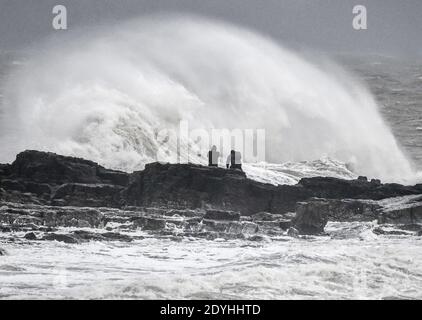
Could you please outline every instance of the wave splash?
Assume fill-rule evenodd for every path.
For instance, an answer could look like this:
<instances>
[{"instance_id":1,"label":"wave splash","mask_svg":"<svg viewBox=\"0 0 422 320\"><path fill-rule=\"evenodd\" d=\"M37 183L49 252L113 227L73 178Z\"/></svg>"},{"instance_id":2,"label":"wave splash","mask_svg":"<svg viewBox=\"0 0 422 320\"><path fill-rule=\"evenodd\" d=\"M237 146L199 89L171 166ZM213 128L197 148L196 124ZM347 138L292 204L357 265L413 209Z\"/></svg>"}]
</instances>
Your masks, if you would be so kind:
<instances>
[{"instance_id":1,"label":"wave splash","mask_svg":"<svg viewBox=\"0 0 422 320\"><path fill-rule=\"evenodd\" d=\"M356 175L349 171L338 172L345 162L355 173L381 178L385 181L410 181L415 175L409 161L400 149L392 133L381 117L374 99L362 85L336 67L323 69L270 39L251 31L227 24L194 17L169 16L165 19L145 18L129 22L119 27L98 29L84 34L77 32L68 36L65 43L52 41L45 45L13 74L9 77L4 96L3 115L0 119L0 144L4 151L0 160L10 162L19 151L30 148L44 150L91 159L107 167L129 171L142 168L144 164L155 160L161 143L156 139L157 128L176 128L181 120L187 120L192 128L264 128L266 132L266 160L270 163L304 163L325 157L338 160L325 174L330 175L334 172L349 178ZM258 179L288 184L290 177L286 170L273 170L278 176L267 178L269 170L262 171L262 165L245 165L248 174ZM294 176L305 175L310 166L292 166L289 170L300 170ZM170 147L168 157L172 160L177 148L176 143ZM203 156L191 159L192 162L203 162Z\"/></svg>"}]
</instances>

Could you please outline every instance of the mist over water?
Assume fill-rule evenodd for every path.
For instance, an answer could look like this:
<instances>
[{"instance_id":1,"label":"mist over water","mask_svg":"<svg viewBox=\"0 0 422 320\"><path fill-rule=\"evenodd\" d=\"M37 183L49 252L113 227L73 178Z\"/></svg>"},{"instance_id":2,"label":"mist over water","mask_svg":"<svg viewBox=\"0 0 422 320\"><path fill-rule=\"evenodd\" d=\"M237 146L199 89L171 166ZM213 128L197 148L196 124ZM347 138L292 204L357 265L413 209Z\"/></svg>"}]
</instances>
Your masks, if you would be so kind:
<instances>
[{"instance_id":1,"label":"mist over water","mask_svg":"<svg viewBox=\"0 0 422 320\"><path fill-rule=\"evenodd\" d=\"M183 17L169 16L165 19L145 18L116 27L104 27L86 33L76 32L40 46L35 55L10 76L5 85L0 130L1 162L11 162L17 153L25 149L38 149L88 158L108 167L129 171L142 168L145 163L156 161L161 142L156 139L157 130L164 128L177 130L180 120L188 120L190 128L266 129L266 162L273 163L311 161L327 157L350 165L355 173L380 178L386 181L411 182L415 177L411 164L399 147L390 129L383 120L373 97L363 85L336 66L315 64L266 37L238 27L196 17ZM173 161L177 152L177 142L170 145L167 161ZM199 157L195 154L191 160L202 163L206 155Z\"/></svg>"}]
</instances>

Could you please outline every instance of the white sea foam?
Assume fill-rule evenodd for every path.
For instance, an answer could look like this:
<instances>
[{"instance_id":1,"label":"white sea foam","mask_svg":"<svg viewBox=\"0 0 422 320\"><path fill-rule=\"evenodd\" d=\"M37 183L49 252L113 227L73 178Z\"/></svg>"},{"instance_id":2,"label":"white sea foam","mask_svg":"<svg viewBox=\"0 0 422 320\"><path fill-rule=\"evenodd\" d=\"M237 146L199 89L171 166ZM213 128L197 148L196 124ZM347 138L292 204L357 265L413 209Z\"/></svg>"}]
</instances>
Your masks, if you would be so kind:
<instances>
[{"instance_id":1,"label":"white sea foam","mask_svg":"<svg viewBox=\"0 0 422 320\"><path fill-rule=\"evenodd\" d=\"M0 298L21 299L64 298L81 299L303 299L422 298L422 257L419 253L422 238L413 236L377 236L371 232L372 223L328 223L326 230L331 236L305 240L286 237L279 239L275 237L265 242L254 242L242 240L216 241L182 239L175 241L169 239L149 237L132 243L102 242L91 242L83 244L65 244L52 241L18 243L2 242L8 254L0 258Z\"/></svg>"},{"instance_id":2,"label":"white sea foam","mask_svg":"<svg viewBox=\"0 0 422 320\"><path fill-rule=\"evenodd\" d=\"M280 165L245 165L248 174L256 179L273 183L289 183L301 176L314 171L322 174L349 177L360 174L381 178L385 181L409 181L415 177L411 165L380 115L376 103L370 93L359 83L338 68L325 64L323 68L286 49L275 41L251 31L222 23L189 16L182 17L168 16L160 19L144 18L116 27L105 27L90 31L74 32L39 47L37 52L10 77L6 85L0 128L1 162L12 161L16 153L28 148L45 150L92 159L108 167L129 171L142 168L146 162L155 161L160 144L154 137L159 128L175 128L182 119L188 120L192 128L266 128L266 161ZM333 167L317 172L314 161L324 156L337 161ZM168 160L173 161L177 143L171 145ZM194 155L191 162L203 162L205 155L200 158ZM347 171L341 167L348 163Z\"/></svg>"}]
</instances>

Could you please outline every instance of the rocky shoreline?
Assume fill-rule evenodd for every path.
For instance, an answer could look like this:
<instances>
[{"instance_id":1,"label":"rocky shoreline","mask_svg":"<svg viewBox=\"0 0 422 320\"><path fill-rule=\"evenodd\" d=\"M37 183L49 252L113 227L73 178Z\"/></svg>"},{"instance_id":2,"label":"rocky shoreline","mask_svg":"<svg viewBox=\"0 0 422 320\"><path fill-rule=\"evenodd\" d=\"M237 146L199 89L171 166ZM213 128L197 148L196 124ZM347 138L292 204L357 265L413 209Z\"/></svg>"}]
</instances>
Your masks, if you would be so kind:
<instances>
[{"instance_id":1,"label":"rocky shoreline","mask_svg":"<svg viewBox=\"0 0 422 320\"><path fill-rule=\"evenodd\" d=\"M135 237L127 235L133 230L140 229L162 236L174 236L199 237L208 239L235 238L258 240L265 234L284 234L293 236L324 235L324 228L329 221L347 222L360 221L377 221L379 226L373 230L377 234L407 234L422 235L422 185L406 186L398 184L383 184L378 180L368 181L364 176L352 181L328 177L302 178L297 185L285 185L275 186L248 179L242 171L188 164L169 164L153 163L146 165L145 169L131 174L107 169L91 161L36 151L24 151L18 155L13 164L0 164L0 232L18 232L26 240L54 240L69 243L79 243L87 241L132 241ZM69 231L63 232L60 228L73 228Z\"/></svg>"}]
</instances>

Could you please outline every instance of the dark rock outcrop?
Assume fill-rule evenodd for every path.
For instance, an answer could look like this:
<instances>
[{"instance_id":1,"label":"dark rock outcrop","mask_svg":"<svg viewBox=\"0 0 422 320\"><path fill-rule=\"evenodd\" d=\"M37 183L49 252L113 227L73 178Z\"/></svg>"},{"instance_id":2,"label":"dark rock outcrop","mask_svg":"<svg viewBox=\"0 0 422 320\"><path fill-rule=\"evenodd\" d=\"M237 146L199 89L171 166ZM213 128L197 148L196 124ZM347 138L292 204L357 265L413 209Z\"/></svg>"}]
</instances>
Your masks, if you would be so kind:
<instances>
[{"instance_id":1,"label":"dark rock outcrop","mask_svg":"<svg viewBox=\"0 0 422 320\"><path fill-rule=\"evenodd\" d=\"M32 232L28 232L30 233L25 234L24 238L28 240L37 240L37 236Z\"/></svg>"},{"instance_id":2,"label":"dark rock outcrop","mask_svg":"<svg viewBox=\"0 0 422 320\"><path fill-rule=\"evenodd\" d=\"M9 201L59 205L96 206L111 206L116 207L120 205L119 192L127 186L129 179L129 174L123 172L107 169L91 161L49 153L29 150L18 154L15 161L10 165L1 165L0 170L0 199Z\"/></svg>"},{"instance_id":3,"label":"dark rock outcrop","mask_svg":"<svg viewBox=\"0 0 422 320\"><path fill-rule=\"evenodd\" d=\"M378 218L378 222L383 224L387 223L388 224L416 225L418 224L422 225L422 196L418 196L414 197L407 197L399 198L394 201L390 200L383 200L379 202L383 209Z\"/></svg>"},{"instance_id":4,"label":"dark rock outcrop","mask_svg":"<svg viewBox=\"0 0 422 320\"><path fill-rule=\"evenodd\" d=\"M395 229L389 229L378 226L371 231L377 235L394 235L398 236L405 235L409 235L412 233L404 231Z\"/></svg>"},{"instance_id":5,"label":"dark rock outcrop","mask_svg":"<svg viewBox=\"0 0 422 320\"><path fill-rule=\"evenodd\" d=\"M120 204L120 193L124 188L118 185L100 184L90 184L68 183L59 186L51 198L51 204L56 205L78 206L91 207L118 207Z\"/></svg>"},{"instance_id":6,"label":"dark rock outcrop","mask_svg":"<svg viewBox=\"0 0 422 320\"><path fill-rule=\"evenodd\" d=\"M253 234L259 231L259 227L256 223L244 221L241 222L237 221L231 221L211 220L207 221L203 221L204 226L204 230L208 231L217 232L228 234L236 234L238 235Z\"/></svg>"},{"instance_id":7,"label":"dark rock outcrop","mask_svg":"<svg viewBox=\"0 0 422 320\"><path fill-rule=\"evenodd\" d=\"M19 154L11 165L0 165L0 201L7 203L41 205L43 210L28 211L10 206L6 209L0 208L0 220L7 224L7 228L26 227L29 231L42 227L70 226L79 227L100 227L108 221L97 208L118 208L129 211L133 208L143 208L146 214L142 216L136 215L128 218L137 227L152 231L164 229L168 220L164 215L177 217L183 215L189 216L194 220L182 222L188 226L202 219L215 221L222 220L243 223L239 217L251 217L249 221L263 228L276 226L282 229L293 227L300 233L322 233L327 221L368 221L376 219L381 223L410 224L421 223L422 208L417 200L400 207L388 207L379 201L387 198L422 195L422 185L408 186L397 184L382 184L379 180L360 177L354 181L327 177L304 178L296 185L273 186L248 179L243 171L188 164L169 164L153 163L146 165L145 170L129 174L105 168L91 161L36 151L26 151ZM296 216L292 222L291 212L296 212ZM177 219L173 219L171 224L180 224Z\"/></svg>"},{"instance_id":8,"label":"dark rock outcrop","mask_svg":"<svg viewBox=\"0 0 422 320\"><path fill-rule=\"evenodd\" d=\"M421 185L411 186L404 186L397 184L381 184L370 182L366 180L345 180L327 177L304 178L295 186L286 185L276 186L260 183L246 178L242 172L188 164L166 164L154 163L146 166L145 170L133 174L127 188L122 194L122 198L128 205L141 206L162 206L191 209L209 207L219 210L239 212L243 215L250 215L260 212L268 212L274 214L282 214L294 211L297 203L314 197L332 199L359 199L378 200L386 198L408 195L422 194L422 189Z\"/></svg>"},{"instance_id":9,"label":"dark rock outcrop","mask_svg":"<svg viewBox=\"0 0 422 320\"><path fill-rule=\"evenodd\" d=\"M67 207L56 207L36 205L29 205L14 203L2 203L0 206L0 223L7 224L14 228L16 226L21 228L28 227L33 230L39 229L42 227L54 227L58 226L67 227L99 227L105 224L105 215L95 208Z\"/></svg>"},{"instance_id":10,"label":"dark rock outcrop","mask_svg":"<svg viewBox=\"0 0 422 320\"><path fill-rule=\"evenodd\" d=\"M422 185L408 186L393 183L383 184L373 183L361 180L347 180L329 177L315 177L311 178L302 178L298 183L311 193L313 197L332 199L366 199L377 200L408 195L413 195L422 194Z\"/></svg>"},{"instance_id":11,"label":"dark rock outcrop","mask_svg":"<svg viewBox=\"0 0 422 320\"><path fill-rule=\"evenodd\" d=\"M140 227L144 230L160 230L165 228L166 224L166 220L162 218L148 217L135 217L131 219L135 227Z\"/></svg>"},{"instance_id":12,"label":"dark rock outcrop","mask_svg":"<svg viewBox=\"0 0 422 320\"><path fill-rule=\"evenodd\" d=\"M323 200L314 200L309 202L300 202L297 204L296 215L292 222L292 226L301 234L321 234L324 232L324 228L328 221L328 204Z\"/></svg>"},{"instance_id":13,"label":"dark rock outcrop","mask_svg":"<svg viewBox=\"0 0 422 320\"><path fill-rule=\"evenodd\" d=\"M78 239L72 235L64 234L48 233L50 234L46 234L42 239L42 240L55 241L62 242L70 244L74 244L79 243Z\"/></svg>"},{"instance_id":14,"label":"dark rock outcrop","mask_svg":"<svg viewBox=\"0 0 422 320\"><path fill-rule=\"evenodd\" d=\"M404 196L384 199L379 201L360 199L328 199L312 198L304 202L298 202L296 210L296 216L291 223L300 233L309 234L317 234L323 232L325 225L328 221L348 222L355 221L372 221L377 220L379 224L393 224L400 228L405 226L407 230L412 229L419 230L422 225L422 196ZM377 229L379 234L382 232Z\"/></svg>"},{"instance_id":15,"label":"dark rock outcrop","mask_svg":"<svg viewBox=\"0 0 422 320\"><path fill-rule=\"evenodd\" d=\"M372 221L377 219L381 211L382 207L377 201L360 199L334 199L312 198L304 202L298 202L296 209L296 213L300 213L313 214L319 215L323 212L330 221L346 222L359 221Z\"/></svg>"},{"instance_id":16,"label":"dark rock outcrop","mask_svg":"<svg viewBox=\"0 0 422 320\"><path fill-rule=\"evenodd\" d=\"M187 164L167 164L153 163L147 165L144 171L134 173L123 197L128 205L149 207L164 206L181 209L186 208L191 209L209 207L222 210L240 211L245 215L269 209L274 190L274 186L258 183L246 178L245 174L241 171Z\"/></svg>"},{"instance_id":17,"label":"dark rock outcrop","mask_svg":"<svg viewBox=\"0 0 422 320\"><path fill-rule=\"evenodd\" d=\"M152 207L165 207L181 210L202 208L239 212L243 215L250 215L260 212L268 212L272 214L281 214L294 211L297 203L314 197L332 199L368 199L377 200L398 196L422 194L422 185L404 186L397 184L385 184L370 182L366 179L348 180L326 177L304 178L295 186L286 185L276 186L261 183L248 179L242 171L188 164L166 164L154 163L146 165L145 170L131 174L106 169L91 161L49 153L34 151L26 151L19 154L11 165L1 165L0 170L0 200L20 202L30 202L51 205L65 206L116 207L129 206Z\"/></svg>"},{"instance_id":18,"label":"dark rock outcrop","mask_svg":"<svg viewBox=\"0 0 422 320\"><path fill-rule=\"evenodd\" d=\"M68 183L79 183L94 184L98 183L118 185L123 186L127 185L129 175L122 172L106 169L94 162L78 158L62 156L53 153L28 150L17 155L16 159L10 167L10 174L11 178L19 178L32 181L38 183L59 184Z\"/></svg>"},{"instance_id":19,"label":"dark rock outcrop","mask_svg":"<svg viewBox=\"0 0 422 320\"><path fill-rule=\"evenodd\" d=\"M240 219L240 214L239 212L216 210L212 209L214 210L207 210L204 219L213 220L222 220L235 221L239 221Z\"/></svg>"},{"instance_id":20,"label":"dark rock outcrop","mask_svg":"<svg viewBox=\"0 0 422 320\"><path fill-rule=\"evenodd\" d=\"M110 232L96 233L83 230L77 230L72 233L72 236L76 238L80 241L114 241L129 242L133 241L131 237L123 234L114 232Z\"/></svg>"}]
</instances>

